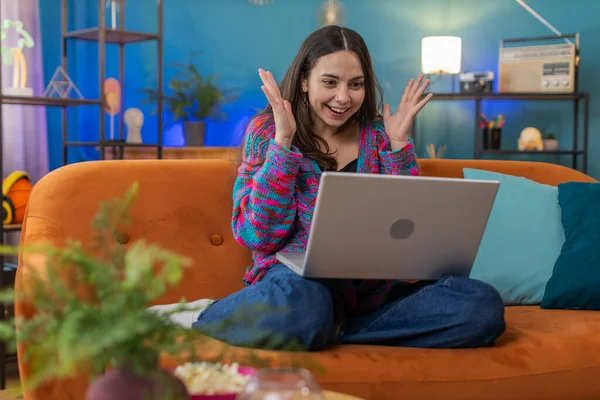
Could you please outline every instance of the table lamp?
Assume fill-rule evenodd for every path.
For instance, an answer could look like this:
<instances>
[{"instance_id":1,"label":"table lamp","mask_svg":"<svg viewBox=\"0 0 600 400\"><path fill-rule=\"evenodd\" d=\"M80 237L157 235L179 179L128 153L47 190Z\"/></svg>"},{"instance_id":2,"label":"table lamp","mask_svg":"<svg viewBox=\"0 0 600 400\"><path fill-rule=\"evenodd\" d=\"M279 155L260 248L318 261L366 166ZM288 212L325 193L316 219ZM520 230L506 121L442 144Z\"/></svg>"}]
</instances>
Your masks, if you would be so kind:
<instances>
[{"instance_id":1,"label":"table lamp","mask_svg":"<svg viewBox=\"0 0 600 400\"><path fill-rule=\"evenodd\" d=\"M454 92L454 83L455 77L461 70L461 65L462 43L461 38L452 36L430 36L422 39L421 64L421 69L423 74L438 74L436 75L448 74L452 74L452 86Z\"/></svg>"}]
</instances>

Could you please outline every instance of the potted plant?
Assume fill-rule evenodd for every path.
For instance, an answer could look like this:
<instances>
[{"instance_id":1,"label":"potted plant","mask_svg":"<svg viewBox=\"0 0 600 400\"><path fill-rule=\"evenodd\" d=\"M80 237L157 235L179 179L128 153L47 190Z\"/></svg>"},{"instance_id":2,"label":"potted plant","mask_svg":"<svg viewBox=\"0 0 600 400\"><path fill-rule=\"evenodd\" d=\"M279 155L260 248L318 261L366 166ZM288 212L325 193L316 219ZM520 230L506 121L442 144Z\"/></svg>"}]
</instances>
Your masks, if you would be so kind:
<instances>
[{"instance_id":1,"label":"potted plant","mask_svg":"<svg viewBox=\"0 0 600 400\"><path fill-rule=\"evenodd\" d=\"M104 205L93 221L94 235L90 249L86 250L80 242L70 240L63 249L43 244L23 248L1 247L0 251L5 254L30 253L42 255L45 262L45 276L28 276L34 288L32 292L18 299L33 305L37 311L32 319L3 322L0 333L2 339L14 341L17 331L10 326L16 322L19 340L29 345L25 356L32 365L34 372L26 390L32 389L50 379L69 377L83 370L99 378L89 387L87 400L104 398L109 395L116 400L149 398L187 399L186 387L174 375L159 368L159 353L164 352L176 354L192 348L191 332L169 321L169 316L176 310L160 315L146 311L147 304L162 295L169 287L178 283L182 276L183 270L190 262L187 258L141 240L127 248L113 240L128 221L128 211L138 190L135 183L123 199L116 199ZM82 285L88 288L91 295L83 297L75 288ZM3 300L12 295L11 291L2 294ZM73 279L64 279L66 272ZM177 310L187 309L182 305Z\"/></svg>"},{"instance_id":2,"label":"potted plant","mask_svg":"<svg viewBox=\"0 0 600 400\"><path fill-rule=\"evenodd\" d=\"M255 331L255 341L266 344L265 348L278 348L290 350L305 350L295 343L279 343L277 336L255 327L260 314L280 311L259 304L242 308L220 324L211 325L204 331L184 328L171 320L172 313L193 309L185 306L185 298L175 309L158 313L149 311L150 304L182 279L184 268L190 265L192 260L141 239L124 246L114 239L121 237L124 226L130 224L129 213L139 186L135 182L123 197L103 203L92 223L93 239L88 249L81 242L70 239L64 247L41 244L22 247L0 246L0 253L9 254L30 253L43 256L44 263L43 276L32 275L31 268L24 270L31 291L14 293L11 289L0 292L0 302L10 303L16 299L32 305L36 311L32 318L0 322L0 339L8 342L9 348L15 349L17 335L20 342L28 344L23 359L31 366L32 374L24 390L31 390L50 380L73 377L84 371L93 379L85 400L109 399L114 400L188 399L187 387L173 373L160 368L159 354L187 355L186 362L203 361L217 363L226 358L230 347L224 343L215 348L215 341L210 338L235 322ZM249 351L249 361L236 356L236 362L267 366L269 361L264 361ZM209 342L210 350L201 358L195 350ZM81 287L87 287L86 296L80 292Z\"/></svg>"},{"instance_id":3,"label":"potted plant","mask_svg":"<svg viewBox=\"0 0 600 400\"><path fill-rule=\"evenodd\" d=\"M556 151L558 148L558 141L554 133L546 133L543 137L543 147L545 151Z\"/></svg>"},{"instance_id":4,"label":"potted plant","mask_svg":"<svg viewBox=\"0 0 600 400\"><path fill-rule=\"evenodd\" d=\"M198 53L193 53L187 63L176 63L170 64L179 71L170 79L168 86L171 94L163 93L163 100L174 121L182 121L186 146L204 146L206 131L206 120L212 118L223 121L226 117L219 107L227 102L235 101L239 97L235 89L227 89L219 87L217 76L204 77L191 60ZM154 89L141 89L147 98L141 104L149 104L158 101L158 91Z\"/></svg>"}]
</instances>

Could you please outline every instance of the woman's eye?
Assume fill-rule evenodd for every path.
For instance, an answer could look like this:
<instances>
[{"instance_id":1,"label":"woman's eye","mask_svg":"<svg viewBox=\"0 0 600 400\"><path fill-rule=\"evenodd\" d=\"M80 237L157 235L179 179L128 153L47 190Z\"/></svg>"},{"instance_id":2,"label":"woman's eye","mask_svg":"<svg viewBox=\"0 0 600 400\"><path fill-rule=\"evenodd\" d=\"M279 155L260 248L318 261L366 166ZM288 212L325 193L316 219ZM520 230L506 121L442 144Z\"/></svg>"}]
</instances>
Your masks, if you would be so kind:
<instances>
[{"instance_id":1,"label":"woman's eye","mask_svg":"<svg viewBox=\"0 0 600 400\"><path fill-rule=\"evenodd\" d=\"M327 85L334 85L335 83L334 81L330 80L324 80L326 81L322 81Z\"/></svg>"},{"instance_id":2,"label":"woman's eye","mask_svg":"<svg viewBox=\"0 0 600 400\"><path fill-rule=\"evenodd\" d=\"M354 82L356 83L353 83L352 82L351 87L355 88L359 88L362 87L363 83L361 82Z\"/></svg>"}]
</instances>

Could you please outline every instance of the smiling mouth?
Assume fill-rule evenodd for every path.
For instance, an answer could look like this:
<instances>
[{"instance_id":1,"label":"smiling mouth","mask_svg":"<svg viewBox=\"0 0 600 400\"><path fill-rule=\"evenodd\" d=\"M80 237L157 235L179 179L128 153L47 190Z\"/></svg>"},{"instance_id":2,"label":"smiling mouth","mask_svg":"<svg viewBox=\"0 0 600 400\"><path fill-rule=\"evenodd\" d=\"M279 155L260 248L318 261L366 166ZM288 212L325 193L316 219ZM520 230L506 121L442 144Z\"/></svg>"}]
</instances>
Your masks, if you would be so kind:
<instances>
[{"instance_id":1,"label":"smiling mouth","mask_svg":"<svg viewBox=\"0 0 600 400\"><path fill-rule=\"evenodd\" d=\"M345 114L349 109L350 108L339 108L326 105L328 109L332 111L335 114L333 115L341 116Z\"/></svg>"}]
</instances>

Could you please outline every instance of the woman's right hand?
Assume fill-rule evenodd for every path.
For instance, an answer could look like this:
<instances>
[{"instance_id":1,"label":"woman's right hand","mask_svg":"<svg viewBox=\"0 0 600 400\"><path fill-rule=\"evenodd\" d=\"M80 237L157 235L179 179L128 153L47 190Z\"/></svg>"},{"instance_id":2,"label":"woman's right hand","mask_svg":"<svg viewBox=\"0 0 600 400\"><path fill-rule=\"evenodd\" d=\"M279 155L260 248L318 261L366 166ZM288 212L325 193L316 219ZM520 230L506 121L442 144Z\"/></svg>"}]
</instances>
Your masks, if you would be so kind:
<instances>
[{"instance_id":1,"label":"woman's right hand","mask_svg":"<svg viewBox=\"0 0 600 400\"><path fill-rule=\"evenodd\" d=\"M289 101L282 98L277 84L271 73L259 68L259 75L264 84L261 88L268 100L272 108L273 112L276 132L275 135L275 141L280 145L289 148L291 147L293 138L296 132L296 124L291 105Z\"/></svg>"}]
</instances>

